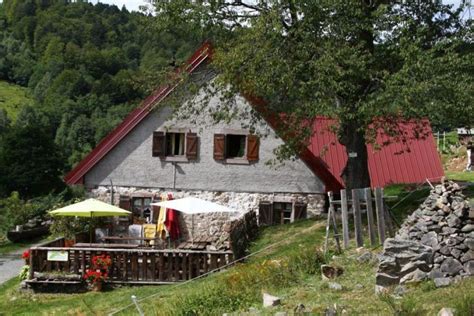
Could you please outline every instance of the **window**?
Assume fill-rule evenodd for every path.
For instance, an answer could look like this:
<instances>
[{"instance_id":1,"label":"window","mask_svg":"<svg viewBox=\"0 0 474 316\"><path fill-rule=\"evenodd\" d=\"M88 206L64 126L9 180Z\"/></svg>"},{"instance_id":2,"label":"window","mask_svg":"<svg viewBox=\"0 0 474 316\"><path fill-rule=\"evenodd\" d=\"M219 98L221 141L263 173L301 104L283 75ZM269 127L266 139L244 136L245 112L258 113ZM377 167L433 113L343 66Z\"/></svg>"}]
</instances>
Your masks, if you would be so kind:
<instances>
[{"instance_id":1,"label":"window","mask_svg":"<svg viewBox=\"0 0 474 316\"><path fill-rule=\"evenodd\" d=\"M185 152L184 150L185 146L185 133L167 133L166 135L165 156L184 156Z\"/></svg>"},{"instance_id":2,"label":"window","mask_svg":"<svg viewBox=\"0 0 474 316\"><path fill-rule=\"evenodd\" d=\"M214 134L214 159L216 160L228 162L235 162L240 161L248 163L249 162L256 162L259 158L259 139L256 135L248 134Z\"/></svg>"},{"instance_id":3,"label":"window","mask_svg":"<svg viewBox=\"0 0 474 316\"><path fill-rule=\"evenodd\" d=\"M275 202L274 204L273 202L273 209L274 223L277 224L284 224L289 223L291 222L292 212L292 203Z\"/></svg>"},{"instance_id":4,"label":"window","mask_svg":"<svg viewBox=\"0 0 474 316\"><path fill-rule=\"evenodd\" d=\"M300 202L274 202L262 201L259 206L259 225L274 225L285 224L293 222L294 220L303 219L307 217L307 204Z\"/></svg>"},{"instance_id":5,"label":"window","mask_svg":"<svg viewBox=\"0 0 474 316\"><path fill-rule=\"evenodd\" d=\"M144 219L151 214L151 205L150 207L151 202L151 198L149 197L133 197L132 200L132 212L135 217L143 218Z\"/></svg>"},{"instance_id":6,"label":"window","mask_svg":"<svg viewBox=\"0 0 474 316\"><path fill-rule=\"evenodd\" d=\"M152 156L171 161L178 161L172 159L178 159L181 161L196 160L198 153L198 138L196 133L186 132L188 133L180 132L166 132L156 131L153 133Z\"/></svg>"},{"instance_id":7,"label":"window","mask_svg":"<svg viewBox=\"0 0 474 316\"><path fill-rule=\"evenodd\" d=\"M226 135L226 140L225 157L228 158L243 158L245 155L246 135Z\"/></svg>"}]
</instances>

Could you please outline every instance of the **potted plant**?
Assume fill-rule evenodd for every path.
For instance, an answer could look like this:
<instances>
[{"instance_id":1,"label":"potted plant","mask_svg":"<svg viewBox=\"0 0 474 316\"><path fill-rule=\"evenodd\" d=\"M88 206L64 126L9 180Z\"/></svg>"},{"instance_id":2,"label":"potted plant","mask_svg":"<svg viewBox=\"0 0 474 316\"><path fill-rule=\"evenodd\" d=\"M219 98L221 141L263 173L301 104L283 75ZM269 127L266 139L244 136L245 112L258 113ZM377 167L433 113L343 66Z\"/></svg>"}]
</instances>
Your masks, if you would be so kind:
<instances>
[{"instance_id":1,"label":"potted plant","mask_svg":"<svg viewBox=\"0 0 474 316\"><path fill-rule=\"evenodd\" d=\"M85 275L84 273L84 278L89 285L93 292L94 291L100 291L102 290L103 282L107 277L107 273L104 273L99 270L87 269Z\"/></svg>"},{"instance_id":2,"label":"potted plant","mask_svg":"<svg viewBox=\"0 0 474 316\"><path fill-rule=\"evenodd\" d=\"M107 279L108 275L108 271L112 263L111 256L104 254L92 257L91 262L91 268L85 271L84 278L88 284L89 282L90 288L94 291L102 291L103 282Z\"/></svg>"},{"instance_id":3,"label":"potted plant","mask_svg":"<svg viewBox=\"0 0 474 316\"><path fill-rule=\"evenodd\" d=\"M89 223L85 220L81 218L65 217L59 217L54 219L54 221L50 228L51 233L55 236L63 236L65 240L65 247L71 247L75 242L75 236L80 233L87 232Z\"/></svg>"},{"instance_id":4,"label":"potted plant","mask_svg":"<svg viewBox=\"0 0 474 316\"><path fill-rule=\"evenodd\" d=\"M22 259L24 259L25 263L25 265L29 265L30 252L29 248L28 250L25 250L22 254Z\"/></svg>"}]
</instances>

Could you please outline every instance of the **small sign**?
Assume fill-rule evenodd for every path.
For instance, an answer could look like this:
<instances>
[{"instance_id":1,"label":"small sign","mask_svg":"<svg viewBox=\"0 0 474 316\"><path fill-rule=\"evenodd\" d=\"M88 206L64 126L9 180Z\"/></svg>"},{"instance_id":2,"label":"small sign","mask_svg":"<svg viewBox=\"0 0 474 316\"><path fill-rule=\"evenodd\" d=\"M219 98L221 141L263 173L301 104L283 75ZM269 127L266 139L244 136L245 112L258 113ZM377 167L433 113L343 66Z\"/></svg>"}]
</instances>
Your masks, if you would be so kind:
<instances>
[{"instance_id":1,"label":"small sign","mask_svg":"<svg viewBox=\"0 0 474 316\"><path fill-rule=\"evenodd\" d=\"M355 152L350 152L349 155L350 158L355 158L359 155Z\"/></svg>"},{"instance_id":2,"label":"small sign","mask_svg":"<svg viewBox=\"0 0 474 316\"><path fill-rule=\"evenodd\" d=\"M68 252L66 251L48 251L47 254L47 260L50 261L68 261Z\"/></svg>"}]
</instances>

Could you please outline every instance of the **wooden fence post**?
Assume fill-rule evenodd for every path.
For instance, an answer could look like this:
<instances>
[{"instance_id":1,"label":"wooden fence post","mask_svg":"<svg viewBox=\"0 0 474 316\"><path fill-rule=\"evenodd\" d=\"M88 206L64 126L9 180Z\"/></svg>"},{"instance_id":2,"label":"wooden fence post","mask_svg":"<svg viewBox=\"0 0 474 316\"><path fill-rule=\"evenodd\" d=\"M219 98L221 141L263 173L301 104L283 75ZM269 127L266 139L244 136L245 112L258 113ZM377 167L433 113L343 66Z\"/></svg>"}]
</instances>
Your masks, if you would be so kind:
<instances>
[{"instance_id":1,"label":"wooden fence post","mask_svg":"<svg viewBox=\"0 0 474 316\"><path fill-rule=\"evenodd\" d=\"M362 229L362 225L360 207L360 203L357 189L352 189L352 205L353 207L354 219L355 235L357 247L362 247L363 245Z\"/></svg>"},{"instance_id":2,"label":"wooden fence post","mask_svg":"<svg viewBox=\"0 0 474 316\"><path fill-rule=\"evenodd\" d=\"M376 242L376 237L374 221L374 217L372 203L372 197L371 188L366 188L365 191L366 208L367 212L368 226L369 237L371 245L371 246L375 246L377 241Z\"/></svg>"},{"instance_id":3,"label":"wooden fence post","mask_svg":"<svg viewBox=\"0 0 474 316\"><path fill-rule=\"evenodd\" d=\"M383 192L382 188L376 188L375 191L376 207L377 219L377 223L380 243L383 245L385 240L385 225L383 201Z\"/></svg>"},{"instance_id":4,"label":"wooden fence post","mask_svg":"<svg viewBox=\"0 0 474 316\"><path fill-rule=\"evenodd\" d=\"M345 189L344 189L340 191L341 197L341 205L342 225L343 241L343 245L344 249L348 249L349 247L349 232L348 215L347 194Z\"/></svg>"},{"instance_id":5,"label":"wooden fence post","mask_svg":"<svg viewBox=\"0 0 474 316\"><path fill-rule=\"evenodd\" d=\"M34 268L35 266L34 261L36 258L36 251L30 249L29 266L28 280L32 280L34 276Z\"/></svg>"}]
</instances>

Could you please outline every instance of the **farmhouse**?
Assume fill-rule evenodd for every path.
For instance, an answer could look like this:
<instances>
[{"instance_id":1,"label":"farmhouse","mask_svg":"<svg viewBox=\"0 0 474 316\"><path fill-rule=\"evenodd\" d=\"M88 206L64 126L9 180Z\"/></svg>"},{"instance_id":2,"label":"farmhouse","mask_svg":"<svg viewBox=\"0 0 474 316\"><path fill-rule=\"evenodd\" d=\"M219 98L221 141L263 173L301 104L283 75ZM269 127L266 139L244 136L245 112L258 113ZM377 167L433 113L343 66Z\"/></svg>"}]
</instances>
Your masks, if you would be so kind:
<instances>
[{"instance_id":1,"label":"farmhouse","mask_svg":"<svg viewBox=\"0 0 474 316\"><path fill-rule=\"evenodd\" d=\"M322 212L325 204L325 192L344 187L339 174L347 158L343 146L337 143L335 136L325 128L330 121L322 117L316 120L310 145L293 161L287 161L281 165L273 166L266 163L275 158L273 150L283 143L272 127L272 121L262 119L250 130L248 118L244 115L233 118L230 122L214 124L208 111L201 111L191 118L184 118L174 115L173 107L167 104L167 99L178 86L169 84L159 88L124 119L122 123L99 143L97 147L76 166L64 179L71 185L83 184L91 196L110 202L132 211L136 221L155 220L159 214L149 205L170 192L174 198L193 196L217 202L242 211L258 211L261 224L287 223L299 218L314 216ZM393 183L413 183L422 182L426 179L437 180L443 176L443 171L428 124L428 137L413 139L407 144L392 143L379 150L369 148L370 175L374 185L381 186ZM191 57L183 68L186 72L203 80L212 80L213 75L205 71L212 52L209 43L204 43ZM216 234L222 229L222 221L217 217L195 218L197 234ZM252 110L252 103L242 96L235 96L236 108L244 114ZM211 96L208 107L217 106L220 101L219 96ZM403 124L400 128L410 131L410 124ZM185 215L185 224L190 222Z\"/></svg>"}]
</instances>

